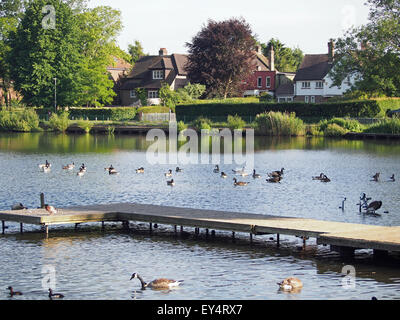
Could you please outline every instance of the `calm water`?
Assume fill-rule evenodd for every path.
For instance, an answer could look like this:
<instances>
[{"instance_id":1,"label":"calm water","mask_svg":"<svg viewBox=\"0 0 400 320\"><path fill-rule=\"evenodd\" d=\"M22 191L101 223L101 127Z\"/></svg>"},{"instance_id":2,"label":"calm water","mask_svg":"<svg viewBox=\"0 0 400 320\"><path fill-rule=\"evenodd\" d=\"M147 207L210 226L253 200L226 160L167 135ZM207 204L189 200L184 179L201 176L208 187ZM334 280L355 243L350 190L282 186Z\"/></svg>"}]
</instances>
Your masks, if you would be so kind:
<instances>
[{"instance_id":1,"label":"calm water","mask_svg":"<svg viewBox=\"0 0 400 320\"><path fill-rule=\"evenodd\" d=\"M174 173L175 187L167 187L163 173L177 165L150 165L146 160L146 151L149 144L143 136L126 136L26 134L0 134L0 166L3 170L0 182L0 210L9 209L13 203L20 202L29 207L38 207L40 192L45 193L46 201L58 207L99 203L132 202L289 216L378 225L400 225L400 181L387 182L393 173L400 179L400 142L355 141L297 138L293 139L255 138L255 167L264 179L240 178L251 183L247 188L233 188L232 175L225 181L213 172L213 164L185 165L183 173ZM274 236L259 236L254 246L248 245L248 235L239 234L235 245L229 239L230 233L217 232L217 241L175 238L169 226L161 226L151 237L143 224L131 224L132 233L122 232L120 224L110 223L102 233L98 224L82 225L77 233L70 227L51 227L49 240L41 234L28 231L39 231L38 226L25 226L26 233L18 235L19 225L10 223L5 236L0 236L1 263L0 289L10 285L24 292L23 299L47 299L47 292L42 289L43 267L49 265L55 267L57 290L65 294L68 299L339 299L370 299L372 295L382 299L400 299L400 258L395 257L384 263L375 264L368 250L357 251L355 259L344 262L334 253L329 252L328 247L316 246L315 239L309 239L306 252L298 250L302 242L296 237L284 237L281 248L275 248ZM128 281L132 272L139 272L147 282L161 276L186 281L182 287L171 292L148 290L142 291L138 280ZM376 200L383 200L382 216L367 216L359 213L356 205L362 192ZM278 291L276 282L293 275L303 279L304 287L299 294L286 294ZM346 288L341 285L344 276L341 272L344 265L353 265L356 270L355 288ZM87 164L88 172L84 177L78 177L75 172L64 172L61 167L71 162ZM281 184L268 184L265 180L267 172L286 167L284 179ZM310 179L323 171L333 182L326 184ZM40 172L37 166L47 159L53 166L49 173ZM121 172L119 176L109 176L103 169L111 164ZM377 183L369 180L377 172L381 172L381 181ZM220 165L229 174L238 165ZM135 174L135 169L144 166L147 172L142 175ZM344 213L339 207L344 196L347 200ZM0 299L8 299L7 290L0 290Z\"/></svg>"}]
</instances>

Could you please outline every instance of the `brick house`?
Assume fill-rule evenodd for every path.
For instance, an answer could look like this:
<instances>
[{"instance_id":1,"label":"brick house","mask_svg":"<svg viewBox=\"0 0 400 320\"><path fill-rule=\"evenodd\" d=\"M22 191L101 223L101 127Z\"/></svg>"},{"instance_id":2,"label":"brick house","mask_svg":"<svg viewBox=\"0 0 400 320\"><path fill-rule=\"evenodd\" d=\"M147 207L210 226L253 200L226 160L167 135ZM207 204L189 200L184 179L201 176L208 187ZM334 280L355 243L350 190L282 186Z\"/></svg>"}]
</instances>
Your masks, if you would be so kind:
<instances>
[{"instance_id":1,"label":"brick house","mask_svg":"<svg viewBox=\"0 0 400 320\"><path fill-rule=\"evenodd\" d=\"M275 89L275 84L277 71L275 68L275 59L273 46L270 51L268 58L263 55L261 50L261 46L257 46L256 50L254 53L252 63L254 69L252 75L245 81L243 81L243 89L244 91L243 96L257 96L265 92L269 93L270 95L274 95Z\"/></svg>"},{"instance_id":2,"label":"brick house","mask_svg":"<svg viewBox=\"0 0 400 320\"><path fill-rule=\"evenodd\" d=\"M187 56L182 54L176 54L168 55L166 48L160 48L158 56L144 56L139 59L134 66L131 71L122 81L120 92L121 101L121 105L126 106L135 106L140 105L140 100L136 93L136 89L141 88L145 89L147 94L148 105L160 105L159 90L165 82L174 90L185 87L188 83L187 73L185 69L185 65L187 61Z\"/></svg>"},{"instance_id":3,"label":"brick house","mask_svg":"<svg viewBox=\"0 0 400 320\"><path fill-rule=\"evenodd\" d=\"M113 62L113 63L107 67L107 71L109 72L110 78L114 81L114 85L113 89L117 95L114 98L113 105L121 105L121 99L120 90L122 82L122 79L125 78L132 68L132 65L123 59L114 56L113 58L112 56Z\"/></svg>"}]
</instances>

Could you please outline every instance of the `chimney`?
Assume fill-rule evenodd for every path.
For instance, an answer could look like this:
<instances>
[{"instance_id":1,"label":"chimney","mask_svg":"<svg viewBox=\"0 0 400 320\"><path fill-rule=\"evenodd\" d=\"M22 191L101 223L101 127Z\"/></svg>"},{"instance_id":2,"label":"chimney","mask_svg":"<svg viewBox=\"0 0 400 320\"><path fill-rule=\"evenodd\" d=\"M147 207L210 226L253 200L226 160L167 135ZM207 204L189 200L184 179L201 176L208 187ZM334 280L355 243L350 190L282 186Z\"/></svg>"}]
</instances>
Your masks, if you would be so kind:
<instances>
[{"instance_id":1,"label":"chimney","mask_svg":"<svg viewBox=\"0 0 400 320\"><path fill-rule=\"evenodd\" d=\"M269 55L268 57L270 62L270 71L275 71L275 54L273 45L271 43L269 52L268 56Z\"/></svg>"},{"instance_id":2,"label":"chimney","mask_svg":"<svg viewBox=\"0 0 400 320\"><path fill-rule=\"evenodd\" d=\"M259 54L262 54L262 49L261 45L256 45L255 50L256 48L256 52Z\"/></svg>"},{"instance_id":3,"label":"chimney","mask_svg":"<svg viewBox=\"0 0 400 320\"><path fill-rule=\"evenodd\" d=\"M167 53L167 49L165 48L160 48L159 52L159 56L165 56L169 53Z\"/></svg>"},{"instance_id":4,"label":"chimney","mask_svg":"<svg viewBox=\"0 0 400 320\"><path fill-rule=\"evenodd\" d=\"M332 63L334 58L335 50L334 43L333 39L329 39L331 40L328 43L328 54L329 62Z\"/></svg>"}]
</instances>

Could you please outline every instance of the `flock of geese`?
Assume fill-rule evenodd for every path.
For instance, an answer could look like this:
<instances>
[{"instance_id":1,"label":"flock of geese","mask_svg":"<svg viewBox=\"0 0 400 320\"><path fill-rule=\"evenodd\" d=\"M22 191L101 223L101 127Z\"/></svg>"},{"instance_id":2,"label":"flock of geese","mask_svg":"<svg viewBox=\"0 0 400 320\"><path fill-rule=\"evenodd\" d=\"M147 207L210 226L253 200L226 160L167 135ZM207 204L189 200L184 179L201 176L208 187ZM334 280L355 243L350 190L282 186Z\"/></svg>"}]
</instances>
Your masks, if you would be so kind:
<instances>
[{"instance_id":1,"label":"flock of geese","mask_svg":"<svg viewBox=\"0 0 400 320\"><path fill-rule=\"evenodd\" d=\"M132 273L130 280L134 279L138 279L141 284L141 289L144 290L148 288L155 290L170 290L179 287L185 280L176 280L164 278L159 278L147 283L143 279L138 273ZM302 289L303 285L302 281L300 279L293 277L289 277L278 283L279 289L286 292L291 292L298 293ZM53 291L50 287L48 290L49 292L48 296L50 300L55 299L61 299L65 297L64 294L58 293L53 293ZM21 296L24 294L20 291L14 291L13 287L10 286L6 289L9 290L9 297Z\"/></svg>"}]
</instances>

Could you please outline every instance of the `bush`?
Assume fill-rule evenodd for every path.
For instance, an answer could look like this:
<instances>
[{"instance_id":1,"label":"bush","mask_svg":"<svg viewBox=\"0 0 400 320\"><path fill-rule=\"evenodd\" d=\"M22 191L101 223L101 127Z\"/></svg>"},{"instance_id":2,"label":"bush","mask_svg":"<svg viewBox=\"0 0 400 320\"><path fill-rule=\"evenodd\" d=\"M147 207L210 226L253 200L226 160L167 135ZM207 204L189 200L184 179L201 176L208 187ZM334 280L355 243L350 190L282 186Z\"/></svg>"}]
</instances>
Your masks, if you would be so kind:
<instances>
[{"instance_id":1,"label":"bush","mask_svg":"<svg viewBox=\"0 0 400 320\"><path fill-rule=\"evenodd\" d=\"M193 128L197 131L206 130L211 130L211 126L212 122L208 118L202 117L198 117L192 124Z\"/></svg>"},{"instance_id":2,"label":"bush","mask_svg":"<svg viewBox=\"0 0 400 320\"><path fill-rule=\"evenodd\" d=\"M169 113L170 108L163 106L145 106L147 107L142 107L137 109L137 112L140 113L140 112L145 113ZM173 112L173 109L172 110Z\"/></svg>"},{"instance_id":3,"label":"bush","mask_svg":"<svg viewBox=\"0 0 400 320\"><path fill-rule=\"evenodd\" d=\"M74 108L69 109L70 118L77 119L100 120L123 121L127 121L132 120L136 117L137 109L134 107L124 107L102 108Z\"/></svg>"},{"instance_id":4,"label":"bush","mask_svg":"<svg viewBox=\"0 0 400 320\"><path fill-rule=\"evenodd\" d=\"M332 123L328 125L324 131L324 136L329 137L341 137L345 135L348 131L342 127L335 123Z\"/></svg>"},{"instance_id":5,"label":"bush","mask_svg":"<svg viewBox=\"0 0 400 320\"><path fill-rule=\"evenodd\" d=\"M293 136L304 135L305 129L304 124L302 120L296 117L294 113L269 112L257 115L255 122L258 133L263 135L276 136Z\"/></svg>"},{"instance_id":6,"label":"bush","mask_svg":"<svg viewBox=\"0 0 400 320\"><path fill-rule=\"evenodd\" d=\"M371 125L362 132L368 133L372 133L393 134L400 134L400 119L398 118L389 118L382 120L379 122Z\"/></svg>"},{"instance_id":7,"label":"bush","mask_svg":"<svg viewBox=\"0 0 400 320\"><path fill-rule=\"evenodd\" d=\"M39 126L39 118L35 111L31 109L13 109L9 111L7 110L0 110L0 131L10 131L25 132L40 131L41 129Z\"/></svg>"},{"instance_id":8,"label":"bush","mask_svg":"<svg viewBox=\"0 0 400 320\"><path fill-rule=\"evenodd\" d=\"M246 124L245 121L242 120L242 118L236 115L234 116L229 115L227 120L228 124L228 129L229 127L232 131L238 129L242 129L244 128Z\"/></svg>"},{"instance_id":9,"label":"bush","mask_svg":"<svg viewBox=\"0 0 400 320\"><path fill-rule=\"evenodd\" d=\"M67 129L69 125L69 116L68 112L64 111L59 115L55 113L53 114L52 114L49 120L49 127L55 131L65 132Z\"/></svg>"},{"instance_id":10,"label":"bush","mask_svg":"<svg viewBox=\"0 0 400 320\"><path fill-rule=\"evenodd\" d=\"M356 132L360 132L363 130L363 126L356 120L353 120L341 118L334 118L330 120L324 120L319 122L320 131L325 131L329 124L336 124L341 127L347 130L347 131Z\"/></svg>"},{"instance_id":11,"label":"bush","mask_svg":"<svg viewBox=\"0 0 400 320\"><path fill-rule=\"evenodd\" d=\"M188 127L189 126L182 121L179 121L177 124L177 129L178 133L183 131L187 129Z\"/></svg>"},{"instance_id":12,"label":"bush","mask_svg":"<svg viewBox=\"0 0 400 320\"><path fill-rule=\"evenodd\" d=\"M88 120L85 120L81 119L76 122L77 126L81 128L88 134L94 125L94 123Z\"/></svg>"}]
</instances>

